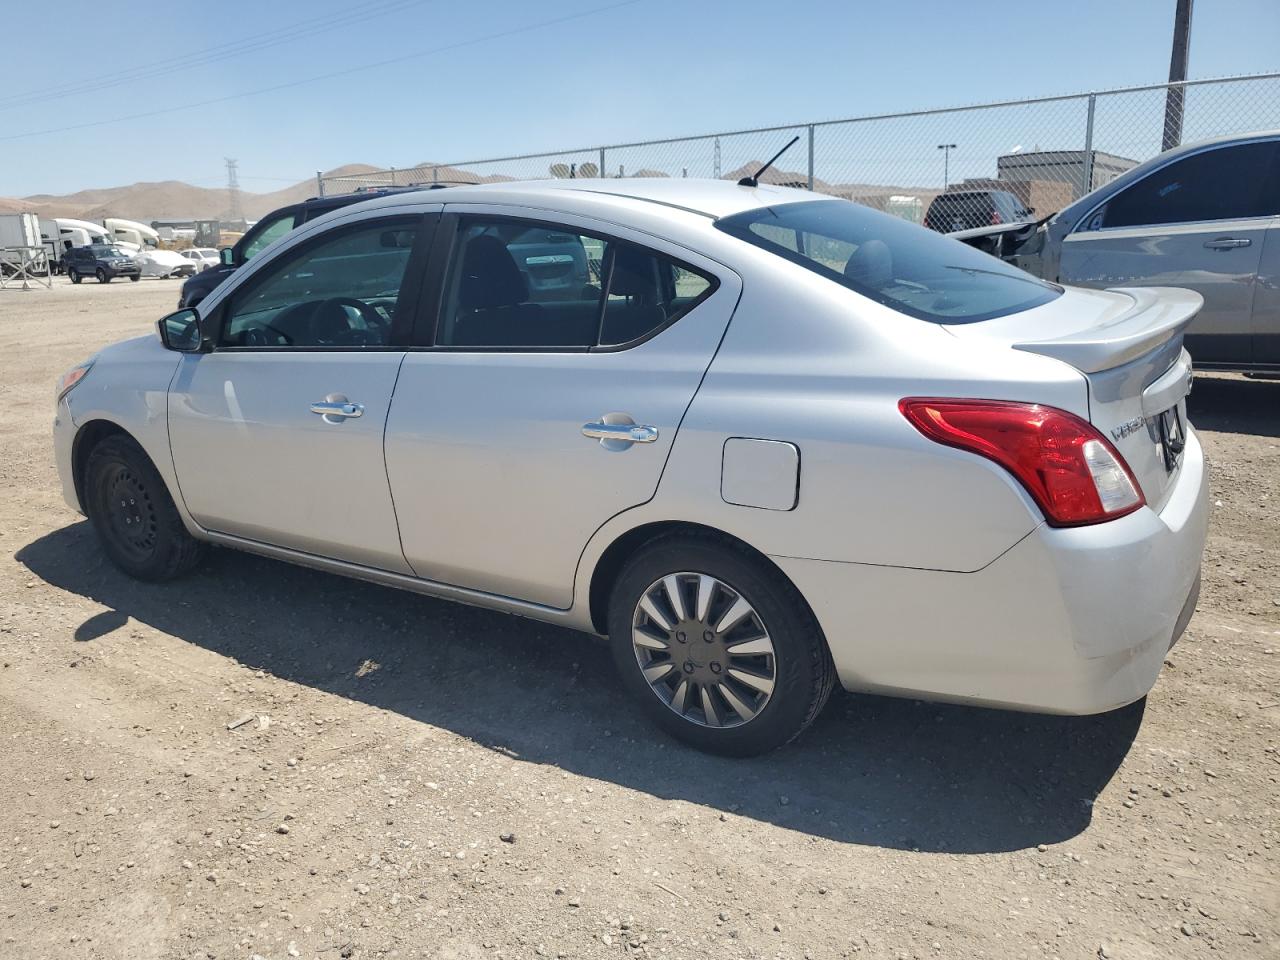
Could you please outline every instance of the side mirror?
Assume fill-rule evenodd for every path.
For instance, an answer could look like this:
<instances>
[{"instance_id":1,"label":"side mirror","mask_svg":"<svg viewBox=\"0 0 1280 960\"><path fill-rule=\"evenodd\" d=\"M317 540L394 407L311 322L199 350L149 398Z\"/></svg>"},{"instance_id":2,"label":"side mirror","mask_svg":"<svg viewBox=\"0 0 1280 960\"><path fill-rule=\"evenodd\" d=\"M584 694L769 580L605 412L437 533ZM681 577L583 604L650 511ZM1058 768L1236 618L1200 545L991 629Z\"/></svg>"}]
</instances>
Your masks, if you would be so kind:
<instances>
[{"instance_id":1,"label":"side mirror","mask_svg":"<svg viewBox=\"0 0 1280 960\"><path fill-rule=\"evenodd\" d=\"M234 260L233 249L229 247L226 247L219 250L219 255L222 265L231 267L234 266Z\"/></svg>"},{"instance_id":2,"label":"side mirror","mask_svg":"<svg viewBox=\"0 0 1280 960\"><path fill-rule=\"evenodd\" d=\"M161 341L167 349L184 353L200 353L204 344L198 313L192 308L178 311L159 320L157 326Z\"/></svg>"}]
</instances>

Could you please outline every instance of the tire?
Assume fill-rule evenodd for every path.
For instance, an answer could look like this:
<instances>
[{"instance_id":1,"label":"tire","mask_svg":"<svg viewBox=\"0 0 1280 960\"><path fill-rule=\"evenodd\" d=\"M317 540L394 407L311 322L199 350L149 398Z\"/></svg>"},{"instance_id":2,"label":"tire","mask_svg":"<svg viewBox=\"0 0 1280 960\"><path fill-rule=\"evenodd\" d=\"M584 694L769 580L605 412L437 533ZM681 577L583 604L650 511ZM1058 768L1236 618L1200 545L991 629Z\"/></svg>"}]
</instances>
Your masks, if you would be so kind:
<instances>
[{"instance_id":1,"label":"tire","mask_svg":"<svg viewBox=\"0 0 1280 960\"><path fill-rule=\"evenodd\" d=\"M71 269L68 272L68 276L73 284L81 284L82 278L78 271Z\"/></svg>"},{"instance_id":2,"label":"tire","mask_svg":"<svg viewBox=\"0 0 1280 960\"><path fill-rule=\"evenodd\" d=\"M131 437L117 434L103 439L89 454L84 477L84 499L88 515L108 557L127 574L143 581L165 581L181 576L195 567L203 553L203 545L188 533L160 475L144 451Z\"/></svg>"},{"instance_id":3,"label":"tire","mask_svg":"<svg viewBox=\"0 0 1280 960\"><path fill-rule=\"evenodd\" d=\"M140 275L131 275L128 279L132 282L137 282L141 279Z\"/></svg>"},{"instance_id":4,"label":"tire","mask_svg":"<svg viewBox=\"0 0 1280 960\"><path fill-rule=\"evenodd\" d=\"M98 282L101 284L109 283L112 279L107 274L104 269L99 268L94 272Z\"/></svg>"},{"instance_id":5,"label":"tire","mask_svg":"<svg viewBox=\"0 0 1280 960\"><path fill-rule=\"evenodd\" d=\"M814 721L831 693L836 675L825 639L807 603L779 571L730 542L713 535L675 534L650 541L625 564L612 590L608 614L610 645L623 682L658 726L677 739L706 752L742 757L766 753L795 739ZM681 619L667 587L672 577L686 616ZM732 623L739 599L747 603L748 615ZM703 584L708 579L706 609L699 614ZM709 715L702 692L711 700ZM646 667L655 680L646 679Z\"/></svg>"}]
</instances>

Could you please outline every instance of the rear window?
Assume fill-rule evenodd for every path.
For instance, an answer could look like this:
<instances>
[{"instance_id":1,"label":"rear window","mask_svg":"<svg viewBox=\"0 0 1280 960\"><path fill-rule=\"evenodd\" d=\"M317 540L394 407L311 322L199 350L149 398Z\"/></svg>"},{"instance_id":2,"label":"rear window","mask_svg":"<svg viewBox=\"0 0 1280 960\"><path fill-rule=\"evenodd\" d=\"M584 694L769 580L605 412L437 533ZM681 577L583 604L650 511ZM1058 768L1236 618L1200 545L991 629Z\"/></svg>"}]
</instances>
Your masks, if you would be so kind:
<instances>
[{"instance_id":1,"label":"rear window","mask_svg":"<svg viewBox=\"0 0 1280 960\"><path fill-rule=\"evenodd\" d=\"M948 325L977 322L1033 308L1057 298L1063 290L960 242L844 199L793 203L748 211L718 220L717 228L799 265L871 299L915 318Z\"/></svg>"}]
</instances>

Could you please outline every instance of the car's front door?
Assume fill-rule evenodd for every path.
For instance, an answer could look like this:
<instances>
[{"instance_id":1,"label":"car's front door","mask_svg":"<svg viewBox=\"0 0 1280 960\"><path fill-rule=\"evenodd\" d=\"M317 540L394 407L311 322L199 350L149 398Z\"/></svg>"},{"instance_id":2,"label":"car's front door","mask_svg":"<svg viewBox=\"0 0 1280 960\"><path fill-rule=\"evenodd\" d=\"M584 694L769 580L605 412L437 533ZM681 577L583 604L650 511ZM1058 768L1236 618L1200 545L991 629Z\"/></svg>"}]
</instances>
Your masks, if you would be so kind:
<instances>
[{"instance_id":1,"label":"car's front door","mask_svg":"<svg viewBox=\"0 0 1280 960\"><path fill-rule=\"evenodd\" d=\"M1252 362L1254 285L1268 225L1276 212L1277 142L1266 140L1207 149L1176 160L1129 186L1089 214L1063 242L1059 279L1064 283L1093 287L1164 286L1192 288L1204 297L1204 306L1188 331L1186 343L1196 361L1242 364Z\"/></svg>"},{"instance_id":2,"label":"car's front door","mask_svg":"<svg viewBox=\"0 0 1280 960\"><path fill-rule=\"evenodd\" d=\"M304 236L237 283L203 321L217 337L212 352L185 356L170 389L168 407L171 447L181 495L192 516L209 531L396 572L409 573L400 546L382 451L383 432L397 374L403 359L434 219L429 213L354 218Z\"/></svg>"},{"instance_id":3,"label":"car's front door","mask_svg":"<svg viewBox=\"0 0 1280 960\"><path fill-rule=\"evenodd\" d=\"M582 218L528 219L528 211L471 205L447 206L435 254L451 266L441 273L438 324L423 348L409 353L401 370L387 427L386 457L405 555L419 577L559 608L570 606L576 565L590 536L613 515L652 498L682 418L719 343L737 301L741 283L732 271L675 245Z\"/></svg>"}]
</instances>

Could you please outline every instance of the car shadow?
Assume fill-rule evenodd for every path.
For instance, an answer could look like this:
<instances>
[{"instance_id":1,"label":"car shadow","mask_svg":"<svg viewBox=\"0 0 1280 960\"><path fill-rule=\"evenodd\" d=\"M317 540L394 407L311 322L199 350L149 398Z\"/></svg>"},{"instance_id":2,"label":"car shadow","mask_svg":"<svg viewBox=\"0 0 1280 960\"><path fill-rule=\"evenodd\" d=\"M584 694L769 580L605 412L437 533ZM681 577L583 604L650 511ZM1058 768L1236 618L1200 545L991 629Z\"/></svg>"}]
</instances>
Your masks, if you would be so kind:
<instances>
[{"instance_id":1,"label":"car shadow","mask_svg":"<svg viewBox=\"0 0 1280 960\"><path fill-rule=\"evenodd\" d=\"M213 550L195 575L160 586L132 581L104 559L88 522L79 522L30 543L15 555L37 578L110 607L75 630L76 642L110 643L110 632L131 618L253 668L453 732L506 754L661 797L679 799L834 840L893 848L968 853L1004 851L1069 839L1090 824L1092 801L1113 776L1141 726L1143 703L1094 718L1050 717L837 693L815 725L800 741L764 757L737 761L699 754L660 735L623 694L605 645L574 631L360 582L227 550Z\"/></svg>"},{"instance_id":2,"label":"car shadow","mask_svg":"<svg viewBox=\"0 0 1280 960\"><path fill-rule=\"evenodd\" d=\"M1198 375L1187 401L1187 417L1197 429L1218 432L1275 437L1280 437L1280 380L1252 379L1241 376L1210 376Z\"/></svg>"}]
</instances>

